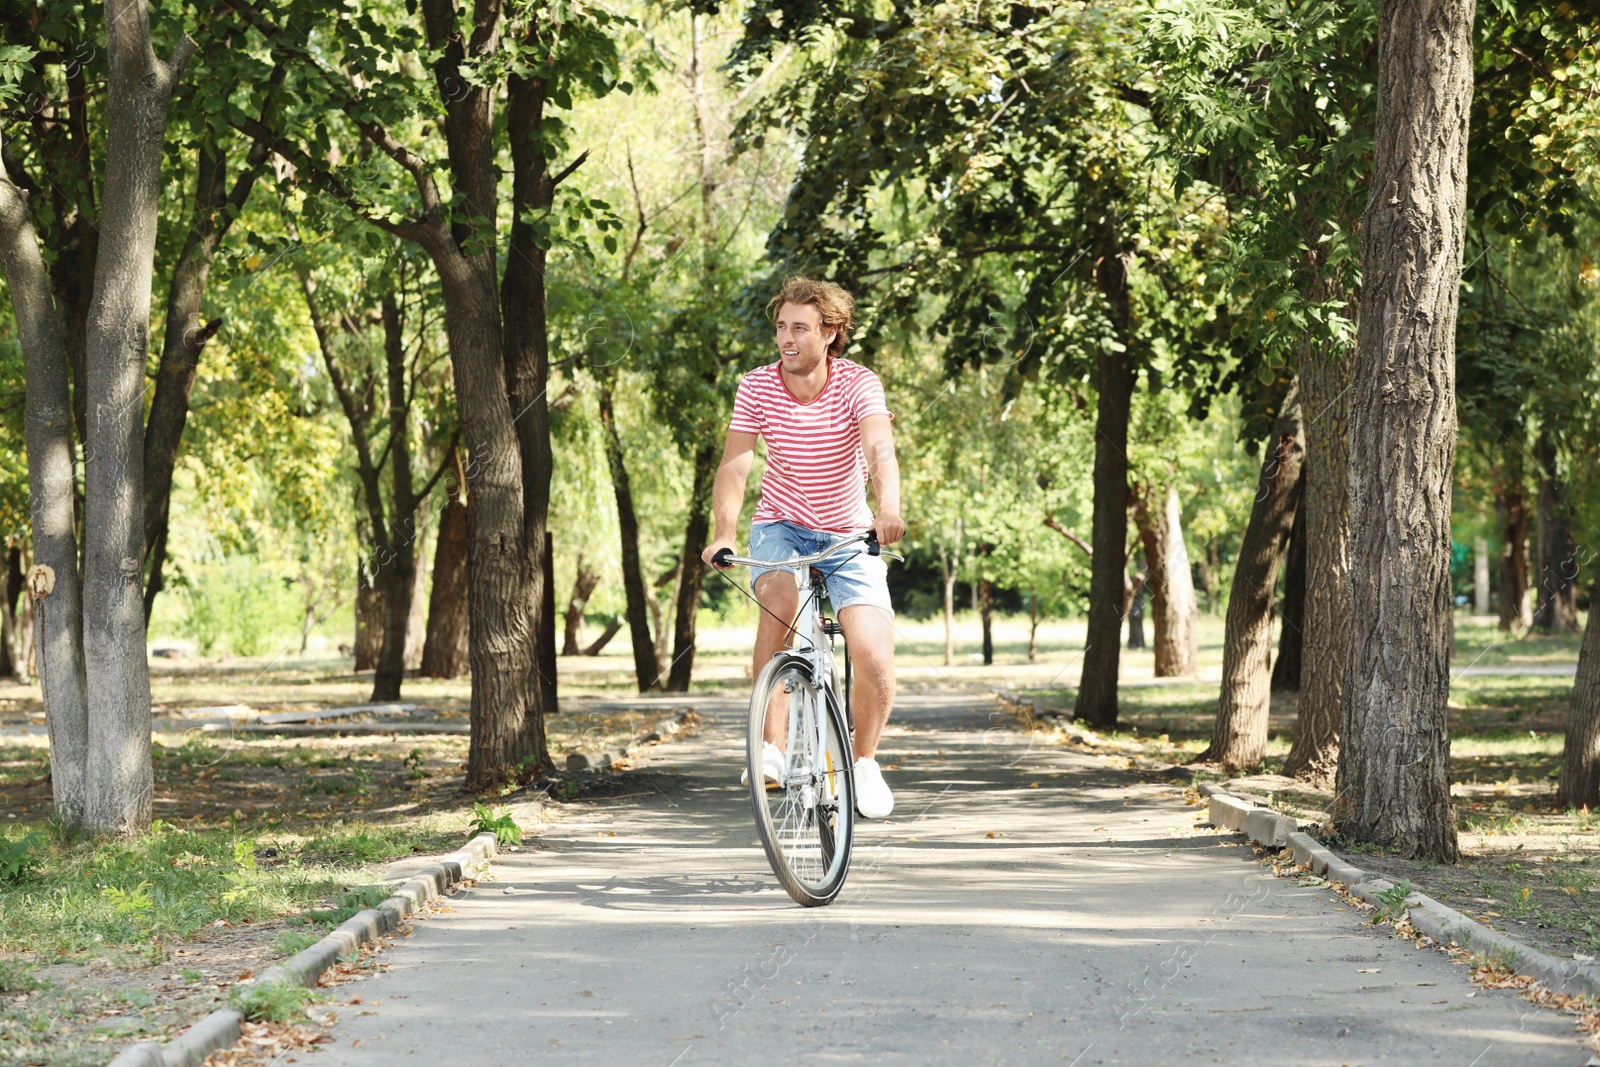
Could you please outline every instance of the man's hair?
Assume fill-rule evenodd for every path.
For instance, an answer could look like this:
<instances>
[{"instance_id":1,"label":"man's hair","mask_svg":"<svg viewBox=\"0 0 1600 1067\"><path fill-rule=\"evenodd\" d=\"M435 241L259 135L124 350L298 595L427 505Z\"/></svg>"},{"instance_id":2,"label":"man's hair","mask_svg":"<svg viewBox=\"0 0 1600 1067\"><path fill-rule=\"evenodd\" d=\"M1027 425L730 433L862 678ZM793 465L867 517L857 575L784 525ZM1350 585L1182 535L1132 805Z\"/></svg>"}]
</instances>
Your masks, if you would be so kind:
<instances>
[{"instance_id":1,"label":"man's hair","mask_svg":"<svg viewBox=\"0 0 1600 1067\"><path fill-rule=\"evenodd\" d=\"M767 305L768 318L774 320L785 303L810 304L817 308L823 327L837 327L837 334L826 350L829 357L838 356L846 346L854 320L854 299L848 291L833 283L799 276L788 277Z\"/></svg>"}]
</instances>

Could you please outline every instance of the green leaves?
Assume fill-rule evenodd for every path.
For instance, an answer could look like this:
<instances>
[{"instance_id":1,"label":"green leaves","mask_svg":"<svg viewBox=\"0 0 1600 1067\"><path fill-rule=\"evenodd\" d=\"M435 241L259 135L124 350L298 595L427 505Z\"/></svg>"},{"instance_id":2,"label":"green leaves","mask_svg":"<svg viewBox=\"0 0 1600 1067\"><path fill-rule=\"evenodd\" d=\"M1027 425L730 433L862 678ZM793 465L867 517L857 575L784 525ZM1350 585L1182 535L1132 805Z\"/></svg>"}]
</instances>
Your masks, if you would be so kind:
<instances>
[{"instance_id":1,"label":"green leaves","mask_svg":"<svg viewBox=\"0 0 1600 1067\"><path fill-rule=\"evenodd\" d=\"M0 45L0 104L9 104L21 98L22 94L21 83L24 75L28 73L31 62L37 53L35 49L21 45Z\"/></svg>"}]
</instances>

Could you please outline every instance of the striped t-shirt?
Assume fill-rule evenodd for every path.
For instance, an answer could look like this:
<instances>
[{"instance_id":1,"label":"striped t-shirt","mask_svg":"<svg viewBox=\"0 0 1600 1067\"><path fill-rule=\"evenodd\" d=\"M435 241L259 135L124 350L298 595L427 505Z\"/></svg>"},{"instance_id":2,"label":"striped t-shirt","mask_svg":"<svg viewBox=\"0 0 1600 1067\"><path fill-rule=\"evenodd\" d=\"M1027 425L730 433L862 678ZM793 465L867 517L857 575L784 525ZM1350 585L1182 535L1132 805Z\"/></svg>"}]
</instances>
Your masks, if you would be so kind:
<instances>
[{"instance_id":1,"label":"striped t-shirt","mask_svg":"<svg viewBox=\"0 0 1600 1067\"><path fill-rule=\"evenodd\" d=\"M754 523L786 520L818 531L855 532L870 527L873 519L865 494L867 467L860 440L859 421L872 415L890 415L881 381L870 369L836 356L828 361L828 378L820 395L809 404L800 405L784 383L778 363L755 368L743 376L736 394L729 431L759 435L766 442L767 460Z\"/></svg>"}]
</instances>

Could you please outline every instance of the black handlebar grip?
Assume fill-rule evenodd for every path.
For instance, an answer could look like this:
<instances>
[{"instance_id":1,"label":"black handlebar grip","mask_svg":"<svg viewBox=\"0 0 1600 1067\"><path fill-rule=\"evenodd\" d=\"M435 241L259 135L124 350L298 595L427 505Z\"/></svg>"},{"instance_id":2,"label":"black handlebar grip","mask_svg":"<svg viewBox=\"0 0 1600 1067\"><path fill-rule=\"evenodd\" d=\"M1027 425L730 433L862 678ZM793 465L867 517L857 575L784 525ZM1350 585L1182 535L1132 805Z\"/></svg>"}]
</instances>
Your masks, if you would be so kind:
<instances>
[{"instance_id":1,"label":"black handlebar grip","mask_svg":"<svg viewBox=\"0 0 1600 1067\"><path fill-rule=\"evenodd\" d=\"M873 556L880 556L880 546L875 531L868 531L865 543L869 554Z\"/></svg>"},{"instance_id":2,"label":"black handlebar grip","mask_svg":"<svg viewBox=\"0 0 1600 1067\"><path fill-rule=\"evenodd\" d=\"M722 568L732 567L730 561L732 554L731 548L727 547L723 547L713 555L712 560L713 565Z\"/></svg>"}]
</instances>

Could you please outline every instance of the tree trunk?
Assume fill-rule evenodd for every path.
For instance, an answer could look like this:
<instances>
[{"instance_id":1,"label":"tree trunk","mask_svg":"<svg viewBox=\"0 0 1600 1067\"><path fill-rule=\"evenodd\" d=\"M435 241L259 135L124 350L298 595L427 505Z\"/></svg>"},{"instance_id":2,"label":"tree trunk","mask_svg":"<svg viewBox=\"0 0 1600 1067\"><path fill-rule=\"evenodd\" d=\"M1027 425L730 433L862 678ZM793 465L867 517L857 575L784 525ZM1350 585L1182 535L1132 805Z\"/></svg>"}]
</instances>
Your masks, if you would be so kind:
<instances>
[{"instance_id":1,"label":"tree trunk","mask_svg":"<svg viewBox=\"0 0 1600 1067\"><path fill-rule=\"evenodd\" d=\"M1498 509L1504 533L1499 602L1499 628L1508 632L1524 631L1532 625L1532 611L1529 574L1528 543L1530 521L1521 451L1514 446L1504 452L1498 496Z\"/></svg>"},{"instance_id":2,"label":"tree trunk","mask_svg":"<svg viewBox=\"0 0 1600 1067\"><path fill-rule=\"evenodd\" d=\"M429 512L419 506L416 514L418 519L415 535L415 564L409 612L406 629L404 664L407 670L415 671L420 667L425 646L427 622L427 602L426 598L428 570L427 565L426 536L427 532L425 522Z\"/></svg>"},{"instance_id":3,"label":"tree trunk","mask_svg":"<svg viewBox=\"0 0 1600 1067\"><path fill-rule=\"evenodd\" d=\"M372 575L372 561L363 556L358 562L357 575L357 590L353 605L355 621L354 654L354 671L361 672L375 669L381 653L386 615L380 575Z\"/></svg>"},{"instance_id":4,"label":"tree trunk","mask_svg":"<svg viewBox=\"0 0 1600 1067\"><path fill-rule=\"evenodd\" d=\"M621 557L627 617L632 643L637 688L641 693L650 691L659 675L649 626L648 609L638 549L638 524L622 447L615 424L610 378L602 376L598 397L599 413L605 437L605 448L612 476L620 527Z\"/></svg>"},{"instance_id":5,"label":"tree trunk","mask_svg":"<svg viewBox=\"0 0 1600 1067\"><path fill-rule=\"evenodd\" d=\"M680 578L677 589L673 652L666 688L669 692L688 692L694 660L697 618L705 569L701 556L708 540L710 499L720 453L712 438L704 438L695 455L693 480L683 552L680 558Z\"/></svg>"},{"instance_id":6,"label":"tree trunk","mask_svg":"<svg viewBox=\"0 0 1600 1067\"><path fill-rule=\"evenodd\" d=\"M376 702L400 700L404 676L409 624L416 577L415 500L409 432L409 403L405 372L405 345L399 305L393 292L384 292L381 302L388 401L389 436L387 450L391 485L392 519L387 529L375 529L374 546L384 558L378 559L377 581L381 592L383 608L382 636L371 699Z\"/></svg>"},{"instance_id":7,"label":"tree trunk","mask_svg":"<svg viewBox=\"0 0 1600 1067\"><path fill-rule=\"evenodd\" d=\"M257 142L250 147L244 169L230 191L226 185L226 158L220 148L204 145L199 149L194 207L187 238L169 283L162 347L145 433L143 456L145 496L143 514L147 577L144 604L146 621L161 587L172 480L202 349L221 327L221 320L203 321L200 314L214 252L246 202L268 153L265 146Z\"/></svg>"},{"instance_id":8,"label":"tree trunk","mask_svg":"<svg viewBox=\"0 0 1600 1067\"><path fill-rule=\"evenodd\" d=\"M427 620L427 629L420 671L421 676L432 678L455 678L467 673L469 666L467 577L468 509L463 497L465 479L457 452L457 477L449 484L447 505L442 514L435 552Z\"/></svg>"},{"instance_id":9,"label":"tree trunk","mask_svg":"<svg viewBox=\"0 0 1600 1067\"><path fill-rule=\"evenodd\" d=\"M1143 650L1146 646L1144 622L1146 599L1143 595L1143 588L1147 581L1147 575L1129 575L1128 594L1125 598L1128 635L1126 647L1131 650L1136 649Z\"/></svg>"},{"instance_id":10,"label":"tree trunk","mask_svg":"<svg viewBox=\"0 0 1600 1067\"><path fill-rule=\"evenodd\" d=\"M1270 688L1276 692L1298 692L1301 683L1303 634L1305 625L1306 513L1305 495L1303 489L1297 506L1288 546L1287 561L1284 570L1284 583L1277 657L1273 664Z\"/></svg>"},{"instance_id":11,"label":"tree trunk","mask_svg":"<svg viewBox=\"0 0 1600 1067\"><path fill-rule=\"evenodd\" d=\"M1334 816L1348 838L1394 849L1407 857L1453 863L1458 848L1449 790L1448 704L1452 622L1450 507L1455 436L1455 338L1464 231L1466 154L1474 61L1472 0L1381 0L1378 104L1368 202L1361 229L1363 277L1351 425L1351 651L1346 679L1346 717Z\"/></svg>"},{"instance_id":12,"label":"tree trunk","mask_svg":"<svg viewBox=\"0 0 1600 1067\"><path fill-rule=\"evenodd\" d=\"M17 604L24 587L24 577L21 565L21 550L19 545L12 545L7 549L5 575L3 583L4 603L0 605L0 657L0 677L11 678L25 685L29 680L19 646L17 622Z\"/></svg>"},{"instance_id":13,"label":"tree trunk","mask_svg":"<svg viewBox=\"0 0 1600 1067\"><path fill-rule=\"evenodd\" d=\"M541 623L538 633L539 673L543 715L557 714L558 680L558 660L555 636L554 534L546 530L541 569L543 573Z\"/></svg>"},{"instance_id":14,"label":"tree trunk","mask_svg":"<svg viewBox=\"0 0 1600 1067\"><path fill-rule=\"evenodd\" d=\"M599 637L593 642L581 650L580 654L584 656L598 656L604 648L622 628L623 622L619 616L609 621Z\"/></svg>"},{"instance_id":15,"label":"tree trunk","mask_svg":"<svg viewBox=\"0 0 1600 1067\"><path fill-rule=\"evenodd\" d=\"M579 641L585 605L600 581L601 573L586 568L580 552L576 567L576 576L564 616L565 621L562 656L576 656L583 653Z\"/></svg>"},{"instance_id":16,"label":"tree trunk","mask_svg":"<svg viewBox=\"0 0 1600 1067\"><path fill-rule=\"evenodd\" d=\"M1126 344L1131 338L1128 277L1123 251L1109 231L1102 243L1102 257L1096 271L1097 286L1110 305L1115 333L1121 344L1116 351L1104 345L1096 356L1098 392L1093 477L1092 561L1086 642L1073 717L1100 728L1113 728L1117 722L1123 597L1126 580L1128 477L1127 441L1134 377Z\"/></svg>"},{"instance_id":17,"label":"tree trunk","mask_svg":"<svg viewBox=\"0 0 1600 1067\"><path fill-rule=\"evenodd\" d=\"M1030 589L1029 601L1030 625L1028 653L1028 663L1035 663L1037 655L1037 633L1041 618L1040 606L1036 589Z\"/></svg>"},{"instance_id":18,"label":"tree trunk","mask_svg":"<svg viewBox=\"0 0 1600 1067\"><path fill-rule=\"evenodd\" d=\"M954 657L953 623L954 605L954 590L956 574L948 551L941 551L941 573L943 589L944 647L944 666L952 666Z\"/></svg>"},{"instance_id":19,"label":"tree trunk","mask_svg":"<svg viewBox=\"0 0 1600 1067\"><path fill-rule=\"evenodd\" d=\"M1181 505L1176 486L1170 485L1163 491L1147 488L1135 498L1135 518L1145 557L1153 630L1154 673L1156 677L1180 677L1193 674L1197 669L1197 622L1198 608L1182 528ZM1151 496L1160 498L1157 507L1151 508Z\"/></svg>"},{"instance_id":20,"label":"tree trunk","mask_svg":"<svg viewBox=\"0 0 1600 1067\"><path fill-rule=\"evenodd\" d=\"M128 835L146 830L152 817L151 712L141 575L144 554L143 399L167 102L195 42L184 36L167 64L157 59L151 49L148 12L142 0L130 0L119 10L106 12L108 63L105 168L98 257L86 339L85 532L83 612L94 623L84 629L88 705L91 709L89 759L92 770L86 824L90 830Z\"/></svg>"},{"instance_id":21,"label":"tree trunk","mask_svg":"<svg viewBox=\"0 0 1600 1067\"><path fill-rule=\"evenodd\" d=\"M994 650L992 620L994 599L993 582L987 578L981 578L978 583L980 617L982 625L982 658L985 666L993 666Z\"/></svg>"},{"instance_id":22,"label":"tree trunk","mask_svg":"<svg viewBox=\"0 0 1600 1067\"><path fill-rule=\"evenodd\" d=\"M38 671L49 732L52 795L56 817L69 827L84 823L88 808L89 729L76 532L74 456L68 342L52 300L49 278L23 195L0 168L0 266L4 271L25 363L25 432L34 563L28 581Z\"/></svg>"},{"instance_id":23,"label":"tree trunk","mask_svg":"<svg viewBox=\"0 0 1600 1067\"><path fill-rule=\"evenodd\" d=\"M542 592L537 551L530 555L527 538L522 452L506 385L493 248L481 252L469 243L470 257L453 243L435 254L444 298L470 497L468 556L469 650L472 683L471 726L466 787L473 791L499 786L513 776L530 756L545 762L536 668L538 659L535 617Z\"/></svg>"},{"instance_id":24,"label":"tree trunk","mask_svg":"<svg viewBox=\"0 0 1600 1067\"><path fill-rule=\"evenodd\" d=\"M1538 537L1537 544L1537 602L1533 625L1548 634L1577 632L1576 597L1579 577L1576 550L1567 521L1564 485L1555 478L1556 455L1546 432L1541 431L1535 445L1535 457L1539 472L1537 500Z\"/></svg>"},{"instance_id":25,"label":"tree trunk","mask_svg":"<svg viewBox=\"0 0 1600 1067\"><path fill-rule=\"evenodd\" d=\"M1558 808L1600 810L1600 580L1595 580L1591 591L1589 613L1579 657L1577 675L1571 696L1566 722L1562 764L1557 796Z\"/></svg>"},{"instance_id":26,"label":"tree trunk","mask_svg":"<svg viewBox=\"0 0 1600 1067\"><path fill-rule=\"evenodd\" d=\"M659 577L646 604L652 615L654 639L652 651L655 665L655 673L652 688L661 689L668 669L669 644L676 616L677 593L682 581L681 559L675 559L671 569ZM664 597L659 591L670 586Z\"/></svg>"},{"instance_id":27,"label":"tree trunk","mask_svg":"<svg viewBox=\"0 0 1600 1067\"><path fill-rule=\"evenodd\" d=\"M1321 784L1332 784L1339 757L1339 739L1344 717L1343 692L1350 637L1349 546L1349 423L1352 358L1326 346L1308 347L1302 358L1301 381L1302 407L1307 416L1303 507L1306 521L1306 569L1301 681L1294 741L1285 764L1284 774Z\"/></svg>"},{"instance_id":28,"label":"tree trunk","mask_svg":"<svg viewBox=\"0 0 1600 1067\"><path fill-rule=\"evenodd\" d=\"M1487 616L1490 610L1490 577L1489 548L1487 538L1481 535L1474 538L1474 614L1478 616Z\"/></svg>"},{"instance_id":29,"label":"tree trunk","mask_svg":"<svg viewBox=\"0 0 1600 1067\"><path fill-rule=\"evenodd\" d=\"M1229 772L1257 766L1265 755L1268 736L1270 693L1269 657L1271 649L1273 606L1279 569L1291 532L1298 501L1303 490L1302 471L1304 453L1301 405L1297 383L1283 399L1261 468L1253 508L1240 545L1225 618L1224 658L1218 713L1211 744L1196 762L1219 762Z\"/></svg>"}]
</instances>

